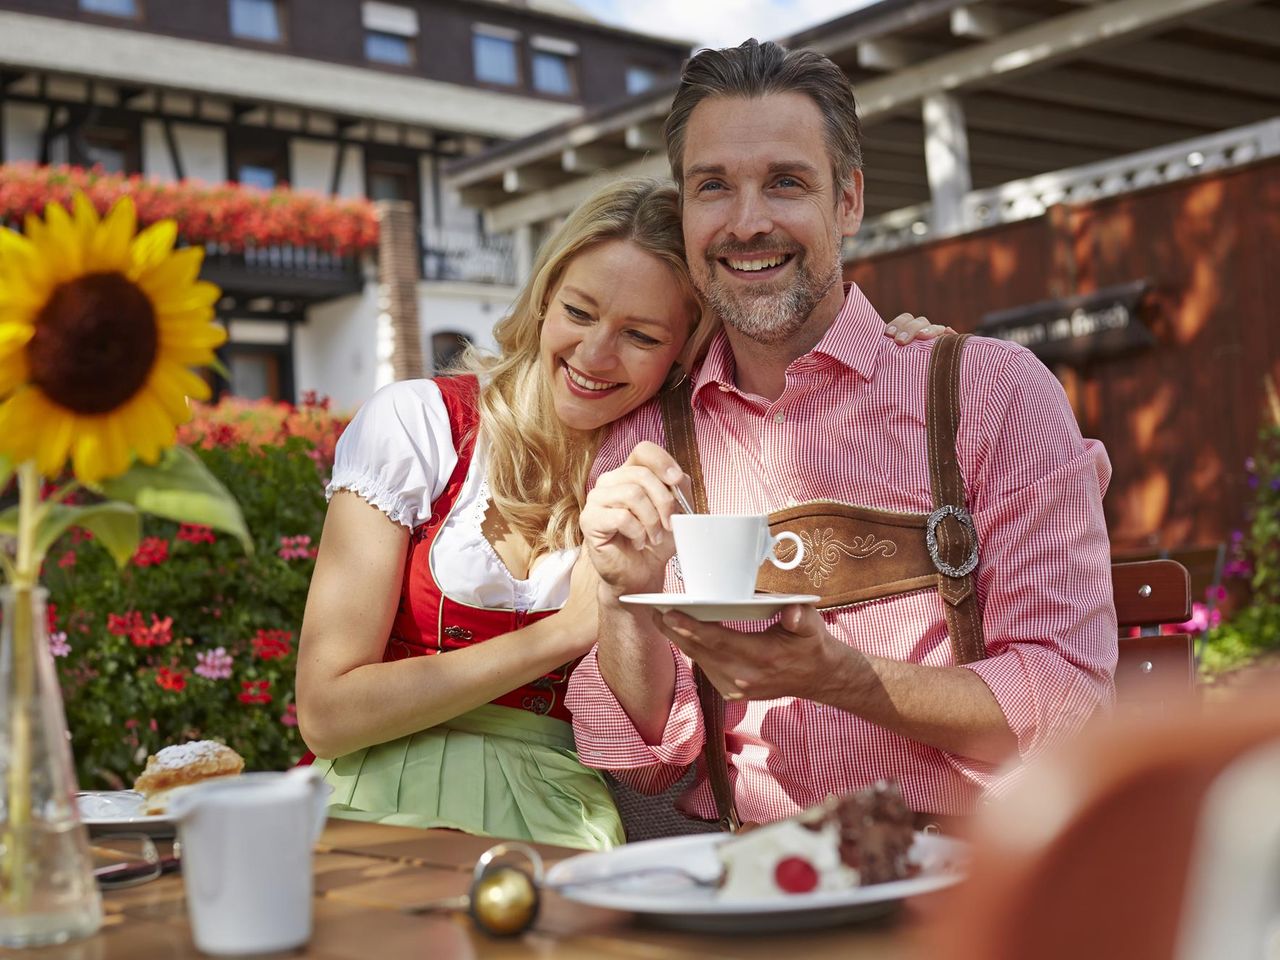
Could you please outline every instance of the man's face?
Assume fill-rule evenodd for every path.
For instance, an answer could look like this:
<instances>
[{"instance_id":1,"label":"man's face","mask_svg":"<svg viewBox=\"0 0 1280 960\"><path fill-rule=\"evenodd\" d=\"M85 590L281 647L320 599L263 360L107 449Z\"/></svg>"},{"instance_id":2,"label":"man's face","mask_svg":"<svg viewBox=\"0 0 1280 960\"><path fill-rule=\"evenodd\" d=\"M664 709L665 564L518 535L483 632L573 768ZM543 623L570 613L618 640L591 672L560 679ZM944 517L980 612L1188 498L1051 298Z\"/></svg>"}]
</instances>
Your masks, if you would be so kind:
<instances>
[{"instance_id":1,"label":"man's face","mask_svg":"<svg viewBox=\"0 0 1280 960\"><path fill-rule=\"evenodd\" d=\"M683 162L683 226L690 268L696 286L723 321L761 344L780 343L797 332L824 298L842 302L840 247L842 238L856 233L862 214L861 177L857 172L848 186L837 188L824 136L824 120L816 103L801 93L778 93L759 98L710 97L694 108L688 122Z\"/></svg>"}]
</instances>

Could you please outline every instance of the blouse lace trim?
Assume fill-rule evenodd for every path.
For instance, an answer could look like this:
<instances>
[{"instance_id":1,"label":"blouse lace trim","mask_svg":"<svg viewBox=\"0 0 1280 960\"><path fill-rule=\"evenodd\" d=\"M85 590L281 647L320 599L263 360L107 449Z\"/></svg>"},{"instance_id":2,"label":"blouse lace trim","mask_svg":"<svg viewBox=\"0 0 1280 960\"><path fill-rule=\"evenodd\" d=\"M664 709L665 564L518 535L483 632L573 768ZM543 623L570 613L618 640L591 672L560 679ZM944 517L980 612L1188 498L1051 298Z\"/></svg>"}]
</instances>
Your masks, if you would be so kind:
<instances>
[{"instance_id":1,"label":"blouse lace trim","mask_svg":"<svg viewBox=\"0 0 1280 960\"><path fill-rule=\"evenodd\" d=\"M341 479L335 478L326 486L325 493L326 501L331 500L334 493L344 490L355 493L372 506L384 513L393 521L412 530L416 524L415 512L412 506L404 502L397 490L384 483L376 474L365 473L355 477Z\"/></svg>"}]
</instances>

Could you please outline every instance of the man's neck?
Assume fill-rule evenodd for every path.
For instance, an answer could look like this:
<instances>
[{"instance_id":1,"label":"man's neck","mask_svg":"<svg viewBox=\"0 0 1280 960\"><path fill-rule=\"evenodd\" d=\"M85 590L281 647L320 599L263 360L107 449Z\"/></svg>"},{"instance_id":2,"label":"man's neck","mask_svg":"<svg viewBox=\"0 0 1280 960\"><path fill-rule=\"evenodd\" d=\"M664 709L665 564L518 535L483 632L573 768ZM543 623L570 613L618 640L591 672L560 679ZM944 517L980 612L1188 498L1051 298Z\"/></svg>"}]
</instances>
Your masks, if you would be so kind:
<instances>
[{"instance_id":1,"label":"man's neck","mask_svg":"<svg viewBox=\"0 0 1280 960\"><path fill-rule=\"evenodd\" d=\"M786 370L793 361L811 351L826 333L843 307L845 296L843 283L836 283L818 304L801 327L790 337L777 343L765 344L745 335L728 323L723 325L734 357L736 386L744 393L761 396L771 401L777 400L784 391Z\"/></svg>"}]
</instances>

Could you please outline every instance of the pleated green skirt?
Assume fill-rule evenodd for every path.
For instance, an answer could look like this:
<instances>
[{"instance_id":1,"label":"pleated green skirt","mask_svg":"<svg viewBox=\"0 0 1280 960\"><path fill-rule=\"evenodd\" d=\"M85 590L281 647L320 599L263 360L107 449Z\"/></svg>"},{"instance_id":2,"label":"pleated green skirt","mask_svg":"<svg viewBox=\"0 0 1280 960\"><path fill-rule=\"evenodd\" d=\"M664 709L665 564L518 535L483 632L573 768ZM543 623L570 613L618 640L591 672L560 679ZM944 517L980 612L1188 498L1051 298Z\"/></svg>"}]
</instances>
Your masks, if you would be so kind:
<instances>
[{"instance_id":1,"label":"pleated green skirt","mask_svg":"<svg viewBox=\"0 0 1280 960\"><path fill-rule=\"evenodd\" d=\"M606 849L624 842L622 822L601 774L579 763L569 723L507 707L485 705L436 727L331 760L314 761L332 787L329 814L338 817L417 827L443 827L494 838L523 840L584 849Z\"/></svg>"}]
</instances>

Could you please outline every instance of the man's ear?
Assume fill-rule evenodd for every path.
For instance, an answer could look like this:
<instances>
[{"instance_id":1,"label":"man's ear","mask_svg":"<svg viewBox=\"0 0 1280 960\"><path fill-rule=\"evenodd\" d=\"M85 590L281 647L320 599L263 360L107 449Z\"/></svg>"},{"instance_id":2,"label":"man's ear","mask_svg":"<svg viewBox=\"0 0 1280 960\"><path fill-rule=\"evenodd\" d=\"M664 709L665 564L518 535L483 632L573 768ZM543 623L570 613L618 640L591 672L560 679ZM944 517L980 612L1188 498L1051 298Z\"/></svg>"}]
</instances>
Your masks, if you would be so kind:
<instances>
[{"instance_id":1,"label":"man's ear","mask_svg":"<svg viewBox=\"0 0 1280 960\"><path fill-rule=\"evenodd\" d=\"M847 183L843 186L837 185L837 199L836 210L838 223L842 237L852 237L859 231L862 222L864 209L863 200L863 174L859 168L850 172Z\"/></svg>"}]
</instances>

